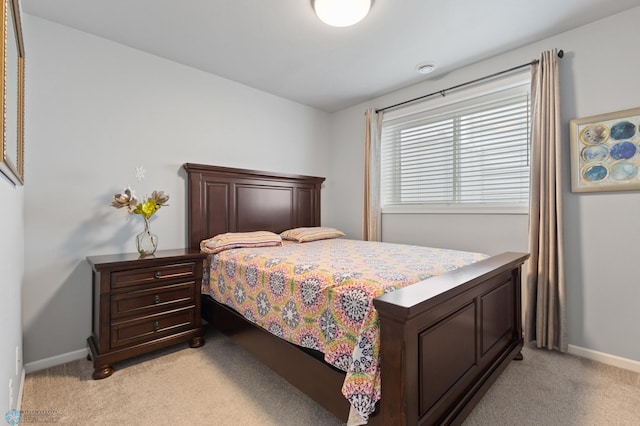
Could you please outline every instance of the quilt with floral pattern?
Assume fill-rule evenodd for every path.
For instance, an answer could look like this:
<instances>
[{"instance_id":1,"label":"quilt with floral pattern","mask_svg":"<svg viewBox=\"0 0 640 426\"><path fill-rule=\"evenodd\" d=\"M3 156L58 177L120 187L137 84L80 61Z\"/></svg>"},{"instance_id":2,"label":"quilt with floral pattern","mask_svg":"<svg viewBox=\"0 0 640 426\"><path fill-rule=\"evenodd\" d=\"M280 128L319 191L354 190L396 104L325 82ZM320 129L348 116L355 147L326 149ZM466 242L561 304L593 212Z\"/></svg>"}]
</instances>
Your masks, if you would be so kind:
<instances>
[{"instance_id":1,"label":"quilt with floral pattern","mask_svg":"<svg viewBox=\"0 0 640 426\"><path fill-rule=\"evenodd\" d=\"M372 299L383 294L478 261L488 257L483 254L396 244L342 239L328 239L305 243L287 242L279 247L245 248L227 250L209 257L209 267L203 283L202 292L231 307L249 320L274 334L295 344L322 352L326 362L346 372L342 392L351 404L353 412L365 422L374 410L376 402L380 399L380 377L378 316Z\"/></svg>"}]
</instances>

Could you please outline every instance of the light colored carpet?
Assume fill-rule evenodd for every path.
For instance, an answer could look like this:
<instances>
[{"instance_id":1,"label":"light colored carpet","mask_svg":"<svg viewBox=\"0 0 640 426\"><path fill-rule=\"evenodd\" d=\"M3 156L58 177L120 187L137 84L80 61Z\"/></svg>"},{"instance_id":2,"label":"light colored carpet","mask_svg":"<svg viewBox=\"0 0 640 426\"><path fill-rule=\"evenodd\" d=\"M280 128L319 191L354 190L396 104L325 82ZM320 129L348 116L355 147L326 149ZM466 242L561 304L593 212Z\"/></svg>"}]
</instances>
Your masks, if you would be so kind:
<instances>
[{"instance_id":1,"label":"light colored carpet","mask_svg":"<svg viewBox=\"0 0 640 426\"><path fill-rule=\"evenodd\" d=\"M640 426L640 374L571 355L525 347L523 351L524 360L511 362L466 420L464 426L489 425L550 426Z\"/></svg>"},{"instance_id":2,"label":"light colored carpet","mask_svg":"<svg viewBox=\"0 0 640 426\"><path fill-rule=\"evenodd\" d=\"M117 364L111 378L95 381L91 379L92 365L90 361L81 360L26 375L22 405L23 419L30 424L56 424L87 426L100 425L189 425L340 426L343 422L330 414L216 331L208 331L204 348L192 349L185 344ZM523 362L512 362L470 415L464 425L640 425L640 375L571 356L525 348Z\"/></svg>"}]
</instances>

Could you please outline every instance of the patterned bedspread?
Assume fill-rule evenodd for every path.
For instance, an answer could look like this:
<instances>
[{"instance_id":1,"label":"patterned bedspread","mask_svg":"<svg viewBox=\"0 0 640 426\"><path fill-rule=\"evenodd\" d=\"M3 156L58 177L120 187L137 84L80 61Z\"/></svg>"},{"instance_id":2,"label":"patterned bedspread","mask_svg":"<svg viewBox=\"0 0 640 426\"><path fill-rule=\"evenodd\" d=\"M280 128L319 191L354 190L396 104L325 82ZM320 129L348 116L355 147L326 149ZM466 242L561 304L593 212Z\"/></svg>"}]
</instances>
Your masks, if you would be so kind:
<instances>
[{"instance_id":1,"label":"patterned bedspread","mask_svg":"<svg viewBox=\"0 0 640 426\"><path fill-rule=\"evenodd\" d=\"M231 307L248 319L274 334L295 344L323 352L326 362L346 372L342 392L364 423L367 420L380 396L379 330L377 313L373 306L373 298L388 292L475 262L488 257L482 254L413 246L342 239L331 239L305 243L285 242L284 246L274 247L233 249L210 256L209 276L203 282L202 292Z\"/></svg>"}]
</instances>

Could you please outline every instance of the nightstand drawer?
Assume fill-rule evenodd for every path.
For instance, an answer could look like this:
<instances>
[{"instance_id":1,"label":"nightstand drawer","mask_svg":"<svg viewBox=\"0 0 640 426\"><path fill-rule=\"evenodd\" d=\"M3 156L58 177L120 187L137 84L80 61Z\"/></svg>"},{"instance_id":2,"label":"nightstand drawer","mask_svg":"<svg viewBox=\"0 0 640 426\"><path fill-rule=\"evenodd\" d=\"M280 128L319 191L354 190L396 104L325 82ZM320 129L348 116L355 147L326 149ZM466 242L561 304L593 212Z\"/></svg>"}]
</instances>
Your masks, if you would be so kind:
<instances>
[{"instance_id":1,"label":"nightstand drawer","mask_svg":"<svg viewBox=\"0 0 640 426\"><path fill-rule=\"evenodd\" d=\"M134 343L151 340L192 328L195 321L195 307L187 307L160 314L150 315L140 319L135 319L114 323L111 328L111 347L114 348L130 345Z\"/></svg>"},{"instance_id":2,"label":"nightstand drawer","mask_svg":"<svg viewBox=\"0 0 640 426\"><path fill-rule=\"evenodd\" d=\"M196 274L196 266L195 262L189 262L169 265L115 272L111 276L111 287L114 289L158 282L164 282L175 279L194 279Z\"/></svg>"},{"instance_id":3,"label":"nightstand drawer","mask_svg":"<svg viewBox=\"0 0 640 426\"><path fill-rule=\"evenodd\" d=\"M195 284L193 280L189 282L176 284L119 294L113 295L111 299L111 314L112 320L120 318L124 316L141 315L160 310L167 311L182 306L195 304Z\"/></svg>"}]
</instances>

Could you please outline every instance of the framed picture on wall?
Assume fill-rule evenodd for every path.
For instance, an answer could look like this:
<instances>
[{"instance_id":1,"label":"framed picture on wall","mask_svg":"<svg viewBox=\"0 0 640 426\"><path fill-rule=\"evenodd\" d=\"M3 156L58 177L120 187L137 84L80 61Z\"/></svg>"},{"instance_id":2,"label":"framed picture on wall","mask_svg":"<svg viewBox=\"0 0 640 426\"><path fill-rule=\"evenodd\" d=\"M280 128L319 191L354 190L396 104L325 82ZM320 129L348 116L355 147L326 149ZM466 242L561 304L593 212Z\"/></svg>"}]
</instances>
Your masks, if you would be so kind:
<instances>
[{"instance_id":1,"label":"framed picture on wall","mask_svg":"<svg viewBox=\"0 0 640 426\"><path fill-rule=\"evenodd\" d=\"M635 108L600 115L570 120L571 176L572 192L618 191L625 190L640 190L640 108Z\"/></svg>"},{"instance_id":2,"label":"framed picture on wall","mask_svg":"<svg viewBox=\"0 0 640 426\"><path fill-rule=\"evenodd\" d=\"M3 43L0 43L0 56L3 62L0 71L2 102L3 112L0 122L2 126L0 141L0 173L7 177L12 184L22 184L24 180L24 44L22 35L21 18L18 0L2 0L2 15L4 19L0 21L0 27L4 36Z\"/></svg>"}]
</instances>

